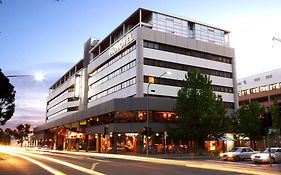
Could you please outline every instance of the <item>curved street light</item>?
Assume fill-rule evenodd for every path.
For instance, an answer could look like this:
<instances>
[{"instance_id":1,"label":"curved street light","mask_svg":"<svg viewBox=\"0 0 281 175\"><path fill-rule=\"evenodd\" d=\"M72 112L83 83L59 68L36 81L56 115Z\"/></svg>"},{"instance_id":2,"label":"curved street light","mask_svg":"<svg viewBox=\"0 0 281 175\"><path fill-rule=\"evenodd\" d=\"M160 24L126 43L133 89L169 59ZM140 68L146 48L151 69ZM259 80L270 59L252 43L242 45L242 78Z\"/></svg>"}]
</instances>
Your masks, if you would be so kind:
<instances>
[{"instance_id":1,"label":"curved street light","mask_svg":"<svg viewBox=\"0 0 281 175\"><path fill-rule=\"evenodd\" d=\"M146 125L147 129L146 127L147 132L146 135L147 135L146 142L147 149L146 150L146 155L148 158L149 152L149 143L148 139L149 131L149 89L150 85L154 83L154 79L151 81L150 82L148 78L147 94L147 105L146 120ZM166 75L167 73L167 75L171 75L171 72L169 71L167 71L165 72L158 77L159 78L160 78Z\"/></svg>"},{"instance_id":2,"label":"curved street light","mask_svg":"<svg viewBox=\"0 0 281 175\"><path fill-rule=\"evenodd\" d=\"M41 72L36 72L32 75L28 74L18 75L7 75L6 77L10 78L14 78L27 77L32 77L35 79L33 80L39 81L43 81L45 77L45 75Z\"/></svg>"}]
</instances>

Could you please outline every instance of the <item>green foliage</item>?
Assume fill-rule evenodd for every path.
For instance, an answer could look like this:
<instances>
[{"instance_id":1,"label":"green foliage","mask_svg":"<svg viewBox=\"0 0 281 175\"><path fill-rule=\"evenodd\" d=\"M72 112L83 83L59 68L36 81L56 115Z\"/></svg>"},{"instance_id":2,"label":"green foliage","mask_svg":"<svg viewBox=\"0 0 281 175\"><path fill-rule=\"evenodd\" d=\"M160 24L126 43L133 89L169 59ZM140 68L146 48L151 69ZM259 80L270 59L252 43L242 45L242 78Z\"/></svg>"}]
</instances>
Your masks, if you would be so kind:
<instances>
[{"instance_id":1,"label":"green foliage","mask_svg":"<svg viewBox=\"0 0 281 175\"><path fill-rule=\"evenodd\" d=\"M24 140L24 137L27 137L30 132L31 125L29 124L21 124L17 126L16 129L17 129L14 133L15 138L18 140L19 140L19 141L21 144L21 146Z\"/></svg>"},{"instance_id":2,"label":"green foliage","mask_svg":"<svg viewBox=\"0 0 281 175\"><path fill-rule=\"evenodd\" d=\"M0 127L0 144L7 145L9 145L11 140L11 136L13 135L13 132L10 128L6 128L4 132Z\"/></svg>"},{"instance_id":3,"label":"green foliage","mask_svg":"<svg viewBox=\"0 0 281 175\"><path fill-rule=\"evenodd\" d=\"M0 70L0 119L1 125L3 125L13 116L15 105L14 100L15 102L15 93L13 85L11 85L8 78L2 73L1 68Z\"/></svg>"},{"instance_id":4,"label":"green foliage","mask_svg":"<svg viewBox=\"0 0 281 175\"><path fill-rule=\"evenodd\" d=\"M226 116L226 112L221 96L216 96L212 90L210 77L195 70L191 70L185 75L185 79L183 82L183 87L179 90L178 95L176 106L176 113L181 117L176 124L178 128L171 133L170 134L178 138L196 141L202 146L203 142L210 137L217 136L221 134L226 131L229 127L230 122L228 117Z\"/></svg>"},{"instance_id":5,"label":"green foliage","mask_svg":"<svg viewBox=\"0 0 281 175\"><path fill-rule=\"evenodd\" d=\"M245 135L244 136L248 137L252 140L257 140L262 138L262 129L261 124L259 119L259 115L263 113L265 111L263 107L261 107L259 103L255 101L254 101L250 103L251 104L241 106L237 112L235 113L234 117L236 124L236 132L238 133L242 133Z\"/></svg>"},{"instance_id":6,"label":"green foliage","mask_svg":"<svg viewBox=\"0 0 281 175\"><path fill-rule=\"evenodd\" d=\"M274 128L281 129L281 117L280 113L281 109L281 106L278 106L277 102L273 102L275 103L271 106L270 105L269 111L271 112L272 116L273 129Z\"/></svg>"}]
</instances>

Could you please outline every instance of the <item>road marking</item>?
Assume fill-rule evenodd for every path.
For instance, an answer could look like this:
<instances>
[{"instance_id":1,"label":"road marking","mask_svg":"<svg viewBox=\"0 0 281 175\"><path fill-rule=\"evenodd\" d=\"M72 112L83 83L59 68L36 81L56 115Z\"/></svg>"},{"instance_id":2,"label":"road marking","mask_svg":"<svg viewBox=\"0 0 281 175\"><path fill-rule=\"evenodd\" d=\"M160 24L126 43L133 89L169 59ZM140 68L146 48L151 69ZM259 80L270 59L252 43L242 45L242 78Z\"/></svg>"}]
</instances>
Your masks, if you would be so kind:
<instances>
[{"instance_id":1,"label":"road marking","mask_svg":"<svg viewBox=\"0 0 281 175\"><path fill-rule=\"evenodd\" d=\"M94 171L96 165L100 163L93 163L92 167L91 168L92 171Z\"/></svg>"},{"instance_id":2,"label":"road marking","mask_svg":"<svg viewBox=\"0 0 281 175\"><path fill-rule=\"evenodd\" d=\"M20 155L15 153L9 152L4 152L13 156L15 156L20 157L33 163L50 172L55 175L67 175L63 173L44 164L38 161L23 155Z\"/></svg>"},{"instance_id":3,"label":"road marking","mask_svg":"<svg viewBox=\"0 0 281 175\"><path fill-rule=\"evenodd\" d=\"M13 151L19 154L22 154L28 156L35 157L48 160L54 162L70 167L70 168L90 174L95 175L105 175L105 174L95 171L79 166L71 163L67 162L52 158L48 157L35 154L27 153L25 152Z\"/></svg>"},{"instance_id":4,"label":"road marking","mask_svg":"<svg viewBox=\"0 0 281 175\"><path fill-rule=\"evenodd\" d=\"M93 158L89 157L91 158L87 158L88 160L92 160L105 163L109 163L113 161L102 160Z\"/></svg>"}]
</instances>

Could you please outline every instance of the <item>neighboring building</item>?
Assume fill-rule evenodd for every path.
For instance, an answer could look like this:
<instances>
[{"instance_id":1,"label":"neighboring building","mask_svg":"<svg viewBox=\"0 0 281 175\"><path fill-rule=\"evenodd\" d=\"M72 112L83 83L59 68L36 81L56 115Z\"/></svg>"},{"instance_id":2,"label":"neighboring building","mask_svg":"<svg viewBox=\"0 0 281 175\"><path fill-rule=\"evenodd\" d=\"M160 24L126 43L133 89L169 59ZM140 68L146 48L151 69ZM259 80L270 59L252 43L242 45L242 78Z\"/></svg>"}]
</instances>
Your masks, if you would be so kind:
<instances>
[{"instance_id":1,"label":"neighboring building","mask_svg":"<svg viewBox=\"0 0 281 175\"><path fill-rule=\"evenodd\" d=\"M80 61L55 83L50 88L50 94L47 100L47 110L46 123L35 129L37 141L61 149L86 148L100 152L112 149L116 151L141 151L145 146L145 136L140 134L146 125L146 111L149 110L150 126L154 134L153 144L157 145L158 150L163 149L164 139L165 123L173 121L173 117L177 94L187 70L196 69L211 76L213 92L222 96L224 103L229 112L233 112L238 106L237 88L234 49L229 47L229 31L195 21L140 8L131 15L107 36L100 41L88 39L84 47L84 58ZM147 97L148 83L154 80L149 89L149 100ZM168 144L172 147L172 140L168 137ZM172 74L165 74L168 70ZM103 137L104 133L108 134Z\"/></svg>"},{"instance_id":2,"label":"neighboring building","mask_svg":"<svg viewBox=\"0 0 281 175\"><path fill-rule=\"evenodd\" d=\"M271 106L274 102L281 103L281 69L277 69L277 70L270 71L258 74L244 78L239 79L238 82L239 105L244 105L248 104L252 101L256 101L260 103L261 106L267 107Z\"/></svg>"},{"instance_id":3,"label":"neighboring building","mask_svg":"<svg viewBox=\"0 0 281 175\"><path fill-rule=\"evenodd\" d=\"M281 104L281 69L277 69L271 71L265 72L247 77L239 79L238 80L238 86L239 104L240 106L249 104L249 103L253 101L257 101L260 105L265 107L269 107L275 103L278 105L278 109L280 114ZM281 146L281 139L280 130L278 130L276 135L271 137L270 141L270 145L273 146ZM265 148L268 147L264 144L268 142L264 139L263 141L257 142L256 143L257 147L261 148ZM243 142L249 145L250 147L250 141L246 141L248 142Z\"/></svg>"}]
</instances>

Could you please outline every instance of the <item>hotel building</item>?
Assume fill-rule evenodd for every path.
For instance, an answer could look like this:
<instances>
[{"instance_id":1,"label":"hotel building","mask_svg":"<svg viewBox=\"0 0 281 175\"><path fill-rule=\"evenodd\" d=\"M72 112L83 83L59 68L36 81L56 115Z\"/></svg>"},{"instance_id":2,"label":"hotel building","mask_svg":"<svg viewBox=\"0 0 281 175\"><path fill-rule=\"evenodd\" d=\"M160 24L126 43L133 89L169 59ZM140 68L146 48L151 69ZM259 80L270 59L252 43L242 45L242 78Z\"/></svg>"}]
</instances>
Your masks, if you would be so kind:
<instances>
[{"instance_id":1,"label":"hotel building","mask_svg":"<svg viewBox=\"0 0 281 175\"><path fill-rule=\"evenodd\" d=\"M37 144L43 141L54 148L61 149L86 149L101 152L112 151L130 151L135 152L143 150L146 146L146 137L141 133L146 124L147 110L149 118L149 126L152 131L153 138L149 145L156 145L158 150L163 147L165 135L165 123L174 121L174 110L178 91L187 71L194 69L211 76L213 92L222 96L225 105L229 112L233 112L238 106L236 74L234 49L229 46L229 31L192 20L179 17L142 8L139 8L102 40L95 40L89 39L84 46L84 57L50 87L50 93L47 99L47 108L46 123L35 128ZM172 140L168 135L167 144L171 144ZM148 86L152 79L154 83Z\"/></svg>"}]
</instances>

